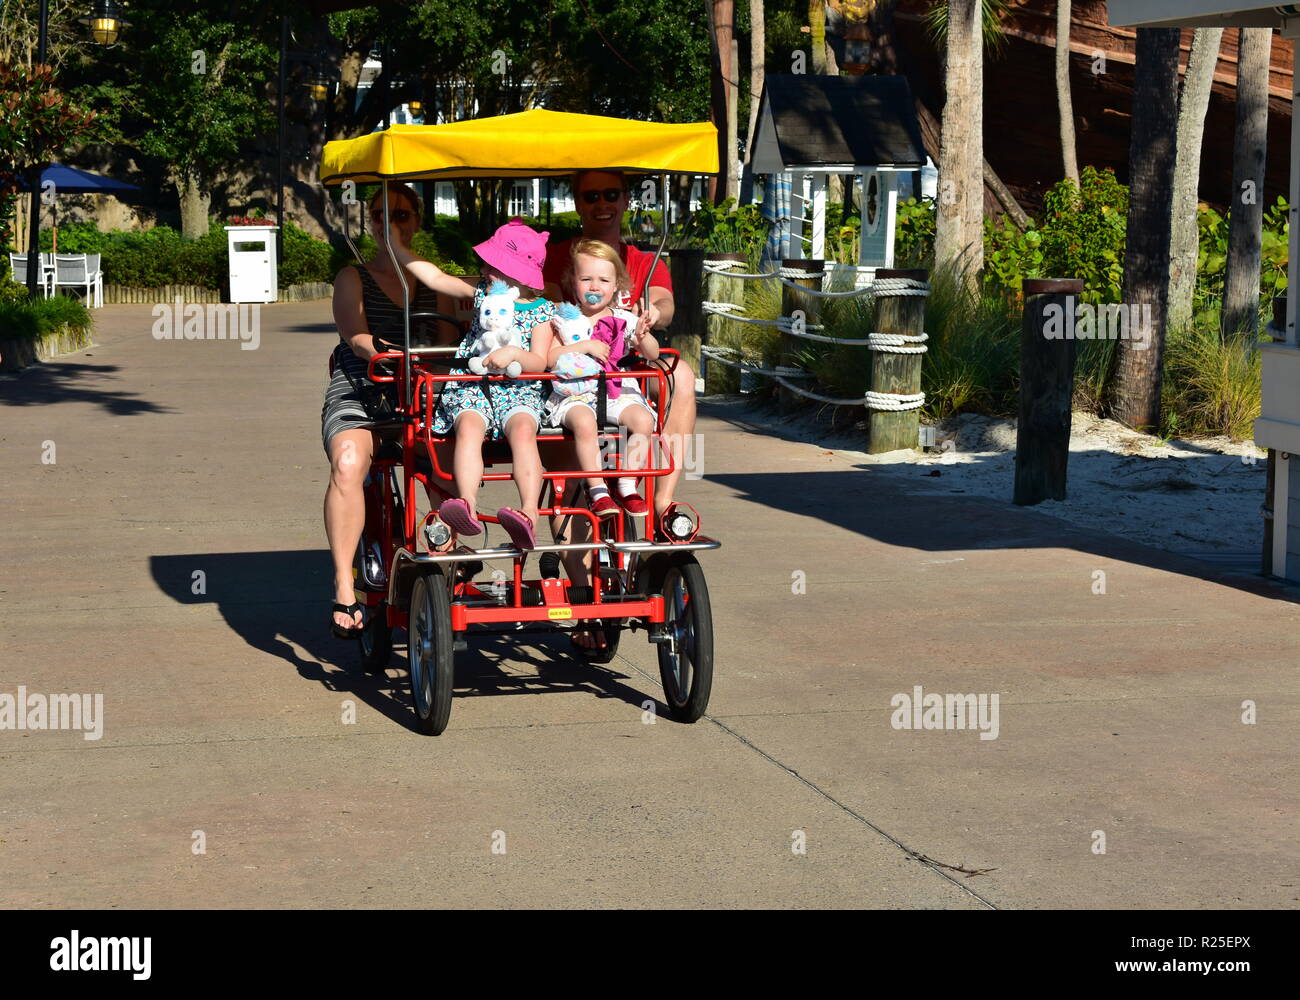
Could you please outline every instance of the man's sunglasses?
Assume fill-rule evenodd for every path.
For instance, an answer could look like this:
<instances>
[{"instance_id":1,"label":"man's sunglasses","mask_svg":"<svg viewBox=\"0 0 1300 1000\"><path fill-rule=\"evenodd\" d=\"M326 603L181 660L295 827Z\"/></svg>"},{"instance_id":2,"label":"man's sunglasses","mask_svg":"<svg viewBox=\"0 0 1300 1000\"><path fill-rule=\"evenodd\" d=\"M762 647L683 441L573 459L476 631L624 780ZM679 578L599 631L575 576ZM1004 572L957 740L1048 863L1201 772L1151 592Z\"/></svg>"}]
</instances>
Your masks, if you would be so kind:
<instances>
[{"instance_id":1,"label":"man's sunglasses","mask_svg":"<svg viewBox=\"0 0 1300 1000\"><path fill-rule=\"evenodd\" d=\"M602 191L594 190L588 190L581 193L581 197L584 202L588 204L594 204L598 202L602 194L606 202L617 202L624 193L622 189L614 188L607 188Z\"/></svg>"},{"instance_id":2,"label":"man's sunglasses","mask_svg":"<svg viewBox=\"0 0 1300 1000\"><path fill-rule=\"evenodd\" d=\"M408 221L412 216L412 211L404 209L389 210L390 220L400 223ZM371 219L382 222L384 216L383 209L371 211Z\"/></svg>"}]
</instances>

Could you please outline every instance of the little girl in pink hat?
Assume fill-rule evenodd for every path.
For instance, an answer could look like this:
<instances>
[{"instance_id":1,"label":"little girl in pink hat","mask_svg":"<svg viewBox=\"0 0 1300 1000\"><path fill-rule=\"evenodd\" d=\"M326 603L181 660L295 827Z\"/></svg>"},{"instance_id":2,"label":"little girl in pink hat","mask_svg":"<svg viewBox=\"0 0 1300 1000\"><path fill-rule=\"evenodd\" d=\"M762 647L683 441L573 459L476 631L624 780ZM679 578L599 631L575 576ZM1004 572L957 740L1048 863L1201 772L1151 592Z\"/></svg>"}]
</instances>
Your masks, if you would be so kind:
<instances>
[{"instance_id":1,"label":"little girl in pink hat","mask_svg":"<svg viewBox=\"0 0 1300 1000\"><path fill-rule=\"evenodd\" d=\"M549 386L545 381L493 382L485 386L465 368L453 368L450 373L473 377L474 381L445 383L431 427L434 433L455 435L453 474L459 497L442 503L438 516L459 535L473 536L484 530L474 511L484 468L482 449L485 439L506 439L511 446L513 478L520 494L520 509L502 508L496 515L518 549L534 548L543 470L536 439ZM541 297L548 232L538 233L516 218L502 226L488 239L474 248L485 265L474 295L475 320L455 356L468 359L479 333L478 316L485 295L496 281L518 289L513 321L524 347L499 348L484 359L489 368L502 369L517 361L525 373L544 373L552 343L553 304ZM398 262L422 283L433 284L441 273L435 265L406 256Z\"/></svg>"}]
</instances>

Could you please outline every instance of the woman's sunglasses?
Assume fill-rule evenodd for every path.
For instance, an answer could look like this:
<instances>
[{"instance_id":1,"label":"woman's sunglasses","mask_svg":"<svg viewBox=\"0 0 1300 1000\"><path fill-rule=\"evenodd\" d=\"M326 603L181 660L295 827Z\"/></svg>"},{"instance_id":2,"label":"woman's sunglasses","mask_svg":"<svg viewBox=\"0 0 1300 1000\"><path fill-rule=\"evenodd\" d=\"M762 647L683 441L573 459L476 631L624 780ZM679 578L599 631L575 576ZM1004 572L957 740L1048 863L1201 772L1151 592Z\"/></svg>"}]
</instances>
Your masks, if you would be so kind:
<instances>
[{"instance_id":1,"label":"woman's sunglasses","mask_svg":"<svg viewBox=\"0 0 1300 1000\"><path fill-rule=\"evenodd\" d=\"M412 211L404 209L396 209L389 212L390 220L400 223L408 221L412 216ZM384 215L383 209L371 211L371 218L376 221L382 222Z\"/></svg>"},{"instance_id":2,"label":"woman's sunglasses","mask_svg":"<svg viewBox=\"0 0 1300 1000\"><path fill-rule=\"evenodd\" d=\"M584 202L588 204L594 204L598 202L602 194L606 202L617 202L624 192L620 189L613 188L609 188L602 191L594 190L589 190L582 192L581 197Z\"/></svg>"}]
</instances>

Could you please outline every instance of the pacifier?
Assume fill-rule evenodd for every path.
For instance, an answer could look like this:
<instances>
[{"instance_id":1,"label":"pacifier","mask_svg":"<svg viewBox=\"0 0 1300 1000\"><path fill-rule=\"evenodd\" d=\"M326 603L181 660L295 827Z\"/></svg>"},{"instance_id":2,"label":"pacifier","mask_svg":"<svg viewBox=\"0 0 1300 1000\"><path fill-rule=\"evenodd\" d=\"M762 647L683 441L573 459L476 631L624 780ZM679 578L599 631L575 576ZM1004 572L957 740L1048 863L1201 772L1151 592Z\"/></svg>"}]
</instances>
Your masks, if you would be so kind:
<instances>
[{"instance_id":1,"label":"pacifier","mask_svg":"<svg viewBox=\"0 0 1300 1000\"><path fill-rule=\"evenodd\" d=\"M598 305L601 301L603 297L600 293L592 292L584 293L584 298L587 303L593 305Z\"/></svg>"}]
</instances>

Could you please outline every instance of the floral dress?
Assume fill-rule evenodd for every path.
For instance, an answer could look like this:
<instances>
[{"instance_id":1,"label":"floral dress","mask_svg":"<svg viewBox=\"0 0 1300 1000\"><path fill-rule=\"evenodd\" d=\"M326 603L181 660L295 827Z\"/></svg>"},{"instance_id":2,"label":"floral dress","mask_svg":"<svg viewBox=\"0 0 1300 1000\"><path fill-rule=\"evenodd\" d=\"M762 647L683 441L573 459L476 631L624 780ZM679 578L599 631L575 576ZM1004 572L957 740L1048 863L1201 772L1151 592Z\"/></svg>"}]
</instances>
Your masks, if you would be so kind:
<instances>
[{"instance_id":1,"label":"floral dress","mask_svg":"<svg viewBox=\"0 0 1300 1000\"><path fill-rule=\"evenodd\" d=\"M445 435L452 431L456 418L468 409L482 416L488 428L488 439L495 440L502 438L507 420L517 412L530 412L540 425L543 404L549 394L550 382L543 380L508 380L489 384L485 394L483 383L466 368L452 368L449 375L469 375L476 380L470 383L447 382L443 390L430 428L435 434ZM524 350L531 350L531 331L536 325L549 322L555 314L555 304L541 297L529 303L514 303L514 330L519 334ZM486 283L481 280L474 294L475 320L457 351L456 358L468 358L472 356L471 346L479 335L478 313L486 292Z\"/></svg>"}]
</instances>

